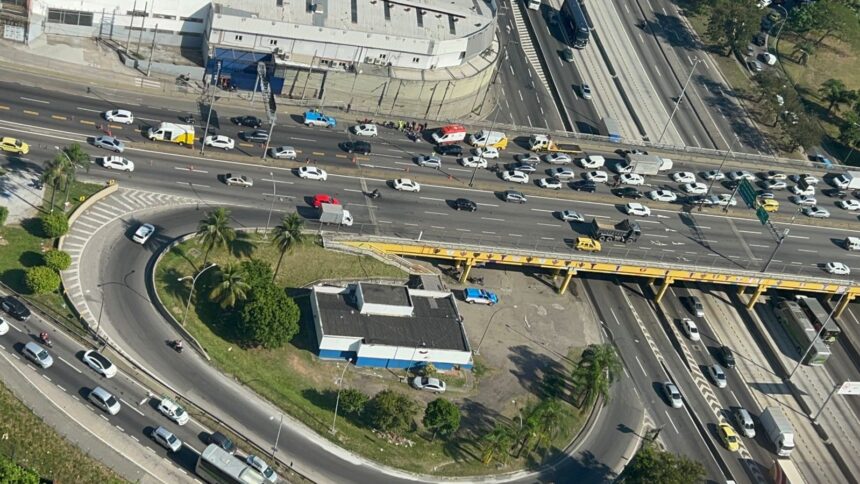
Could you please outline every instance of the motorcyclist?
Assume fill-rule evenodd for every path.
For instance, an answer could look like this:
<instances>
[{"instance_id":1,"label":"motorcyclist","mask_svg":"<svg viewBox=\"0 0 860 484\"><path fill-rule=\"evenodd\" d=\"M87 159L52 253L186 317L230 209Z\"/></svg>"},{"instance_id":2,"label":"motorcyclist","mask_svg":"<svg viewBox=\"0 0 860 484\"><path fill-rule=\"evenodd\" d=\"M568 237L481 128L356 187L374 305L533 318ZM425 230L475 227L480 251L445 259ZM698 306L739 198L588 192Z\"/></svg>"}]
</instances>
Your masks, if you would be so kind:
<instances>
[{"instance_id":1,"label":"motorcyclist","mask_svg":"<svg viewBox=\"0 0 860 484\"><path fill-rule=\"evenodd\" d=\"M181 352L183 349L183 341L181 340L175 340L174 343L174 347L177 351Z\"/></svg>"},{"instance_id":2,"label":"motorcyclist","mask_svg":"<svg viewBox=\"0 0 860 484\"><path fill-rule=\"evenodd\" d=\"M46 331L42 331L39 335L39 338L41 342L49 346L52 346L52 343L50 339L49 335Z\"/></svg>"}]
</instances>

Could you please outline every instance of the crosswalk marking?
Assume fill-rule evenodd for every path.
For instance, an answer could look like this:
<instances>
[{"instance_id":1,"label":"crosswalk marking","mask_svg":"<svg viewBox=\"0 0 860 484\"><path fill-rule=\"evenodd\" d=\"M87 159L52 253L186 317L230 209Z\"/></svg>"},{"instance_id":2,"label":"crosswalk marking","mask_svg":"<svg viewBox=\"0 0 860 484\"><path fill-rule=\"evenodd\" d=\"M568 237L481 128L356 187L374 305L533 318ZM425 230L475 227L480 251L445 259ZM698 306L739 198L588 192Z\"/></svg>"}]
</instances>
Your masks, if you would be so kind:
<instances>
[{"instance_id":1,"label":"crosswalk marking","mask_svg":"<svg viewBox=\"0 0 860 484\"><path fill-rule=\"evenodd\" d=\"M538 56L533 45L520 10L521 7L520 2L513 2L514 4L510 10L513 15L520 46L529 62L537 74L538 78L549 92L549 87Z\"/></svg>"}]
</instances>

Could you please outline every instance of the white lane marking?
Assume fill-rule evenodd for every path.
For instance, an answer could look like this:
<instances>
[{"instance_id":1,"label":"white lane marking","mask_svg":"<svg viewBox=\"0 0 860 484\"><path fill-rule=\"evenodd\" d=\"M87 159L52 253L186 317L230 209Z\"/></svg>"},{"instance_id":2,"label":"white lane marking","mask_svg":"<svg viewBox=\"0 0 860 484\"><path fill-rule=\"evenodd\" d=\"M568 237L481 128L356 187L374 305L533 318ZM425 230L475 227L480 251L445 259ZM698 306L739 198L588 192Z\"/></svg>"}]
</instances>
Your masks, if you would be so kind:
<instances>
[{"instance_id":1,"label":"white lane marking","mask_svg":"<svg viewBox=\"0 0 860 484\"><path fill-rule=\"evenodd\" d=\"M763 233L759 231L737 230L737 231L737 232L742 233L753 234L757 235L761 235Z\"/></svg>"},{"instance_id":2,"label":"white lane marking","mask_svg":"<svg viewBox=\"0 0 860 484\"><path fill-rule=\"evenodd\" d=\"M820 251L815 250L801 249L797 249L798 252L813 253L817 253Z\"/></svg>"},{"instance_id":3,"label":"white lane marking","mask_svg":"<svg viewBox=\"0 0 860 484\"><path fill-rule=\"evenodd\" d=\"M59 356L58 355L58 359L63 362L65 363L73 369L80 374L82 374L82 372L69 362L63 358Z\"/></svg>"},{"instance_id":4,"label":"white lane marking","mask_svg":"<svg viewBox=\"0 0 860 484\"><path fill-rule=\"evenodd\" d=\"M555 240L554 238L548 237L541 237L542 240Z\"/></svg>"},{"instance_id":5,"label":"white lane marking","mask_svg":"<svg viewBox=\"0 0 860 484\"><path fill-rule=\"evenodd\" d=\"M636 221L641 223L645 223L658 224L662 222L650 220L644 220L638 219Z\"/></svg>"},{"instance_id":6,"label":"white lane marking","mask_svg":"<svg viewBox=\"0 0 860 484\"><path fill-rule=\"evenodd\" d=\"M125 430L121 427L119 425L115 425L116 428L122 432L125 433Z\"/></svg>"},{"instance_id":7,"label":"white lane marking","mask_svg":"<svg viewBox=\"0 0 860 484\"><path fill-rule=\"evenodd\" d=\"M59 388L62 391L66 393L67 393L66 389L63 387L59 385L56 385L58 389Z\"/></svg>"},{"instance_id":8,"label":"white lane marking","mask_svg":"<svg viewBox=\"0 0 860 484\"><path fill-rule=\"evenodd\" d=\"M468 229L457 228L456 230L458 231L465 232L470 232L470 230Z\"/></svg>"},{"instance_id":9,"label":"white lane marking","mask_svg":"<svg viewBox=\"0 0 860 484\"><path fill-rule=\"evenodd\" d=\"M420 224L410 223L405 223L404 221L404 225L407 226L417 226Z\"/></svg>"},{"instance_id":10,"label":"white lane marking","mask_svg":"<svg viewBox=\"0 0 860 484\"><path fill-rule=\"evenodd\" d=\"M444 229L447 227L441 226L435 226L431 225L430 227L436 229Z\"/></svg>"},{"instance_id":11,"label":"white lane marking","mask_svg":"<svg viewBox=\"0 0 860 484\"><path fill-rule=\"evenodd\" d=\"M481 217L482 220L495 221L504 222L505 220L503 219L495 218Z\"/></svg>"},{"instance_id":12,"label":"white lane marking","mask_svg":"<svg viewBox=\"0 0 860 484\"><path fill-rule=\"evenodd\" d=\"M390 224L394 223L391 221L387 221L379 220L378 223Z\"/></svg>"},{"instance_id":13,"label":"white lane marking","mask_svg":"<svg viewBox=\"0 0 860 484\"><path fill-rule=\"evenodd\" d=\"M767 245L751 244L747 244L751 247L766 248L770 247Z\"/></svg>"},{"instance_id":14,"label":"white lane marking","mask_svg":"<svg viewBox=\"0 0 860 484\"><path fill-rule=\"evenodd\" d=\"M192 183L186 182L176 181L175 183L182 185L188 185L194 187L207 188L211 188L211 186Z\"/></svg>"},{"instance_id":15,"label":"white lane marking","mask_svg":"<svg viewBox=\"0 0 860 484\"><path fill-rule=\"evenodd\" d=\"M562 225L558 224L553 224L541 223L537 223L537 225L552 227L559 227Z\"/></svg>"},{"instance_id":16,"label":"white lane marking","mask_svg":"<svg viewBox=\"0 0 860 484\"><path fill-rule=\"evenodd\" d=\"M50 101L40 100L22 96L20 99L33 102L44 104L50 104Z\"/></svg>"},{"instance_id":17,"label":"white lane marking","mask_svg":"<svg viewBox=\"0 0 860 484\"><path fill-rule=\"evenodd\" d=\"M674 427L675 432L679 434L678 428L676 426L668 411L669 410L664 410L667 416L667 417L672 425L673 429Z\"/></svg>"},{"instance_id":18,"label":"white lane marking","mask_svg":"<svg viewBox=\"0 0 860 484\"><path fill-rule=\"evenodd\" d=\"M288 138L292 140L303 141L312 142L316 142L316 140L312 139L303 138L297 137L290 137Z\"/></svg>"},{"instance_id":19,"label":"white lane marking","mask_svg":"<svg viewBox=\"0 0 860 484\"><path fill-rule=\"evenodd\" d=\"M788 238L803 239L809 239L809 237L805 236L803 236L789 235Z\"/></svg>"},{"instance_id":20,"label":"white lane marking","mask_svg":"<svg viewBox=\"0 0 860 484\"><path fill-rule=\"evenodd\" d=\"M423 212L426 214L435 215L439 215L444 216L448 214L437 212L427 211Z\"/></svg>"},{"instance_id":21,"label":"white lane marking","mask_svg":"<svg viewBox=\"0 0 860 484\"><path fill-rule=\"evenodd\" d=\"M144 414L140 411L133 405L123 399L120 399L120 401L124 403L126 406L127 407L136 412L141 416L144 416Z\"/></svg>"},{"instance_id":22,"label":"white lane marking","mask_svg":"<svg viewBox=\"0 0 860 484\"><path fill-rule=\"evenodd\" d=\"M518 234L507 234L508 236L515 237L522 237L522 235Z\"/></svg>"},{"instance_id":23,"label":"white lane marking","mask_svg":"<svg viewBox=\"0 0 860 484\"><path fill-rule=\"evenodd\" d=\"M477 203L477 205L482 206L494 207L498 207L500 205L495 204L481 203Z\"/></svg>"},{"instance_id":24,"label":"white lane marking","mask_svg":"<svg viewBox=\"0 0 860 484\"><path fill-rule=\"evenodd\" d=\"M650 237L664 238L668 238L670 236L664 235L654 234L650 234L647 233L642 235L646 235Z\"/></svg>"},{"instance_id":25,"label":"white lane marking","mask_svg":"<svg viewBox=\"0 0 860 484\"><path fill-rule=\"evenodd\" d=\"M421 198L419 199L435 201L440 201L444 202L445 200L446 199L427 197L422 197L424 196L418 198Z\"/></svg>"},{"instance_id":26,"label":"white lane marking","mask_svg":"<svg viewBox=\"0 0 860 484\"><path fill-rule=\"evenodd\" d=\"M344 191L351 192L361 193L364 191L357 189L351 189L345 188Z\"/></svg>"},{"instance_id":27,"label":"white lane marking","mask_svg":"<svg viewBox=\"0 0 860 484\"><path fill-rule=\"evenodd\" d=\"M453 171L457 171L470 173L473 171L469 169L457 168L449 168L446 170Z\"/></svg>"},{"instance_id":28,"label":"white lane marking","mask_svg":"<svg viewBox=\"0 0 860 484\"><path fill-rule=\"evenodd\" d=\"M553 210L541 209L532 208L531 211L544 212L550 213L554 212Z\"/></svg>"},{"instance_id":29,"label":"white lane marking","mask_svg":"<svg viewBox=\"0 0 860 484\"><path fill-rule=\"evenodd\" d=\"M495 232L483 231L480 233L485 234L494 235L497 233Z\"/></svg>"},{"instance_id":30,"label":"white lane marking","mask_svg":"<svg viewBox=\"0 0 860 484\"><path fill-rule=\"evenodd\" d=\"M281 184L281 183L290 185L294 184L294 182L285 180L280 180L264 178L260 181L266 182L270 182L277 183Z\"/></svg>"},{"instance_id":31,"label":"white lane marking","mask_svg":"<svg viewBox=\"0 0 860 484\"><path fill-rule=\"evenodd\" d=\"M711 229L711 227L707 226L705 226L697 225L697 228L702 229Z\"/></svg>"},{"instance_id":32,"label":"white lane marking","mask_svg":"<svg viewBox=\"0 0 860 484\"><path fill-rule=\"evenodd\" d=\"M102 113L104 111L100 110L92 109L88 108L76 107L77 110L85 111L90 112Z\"/></svg>"},{"instance_id":33,"label":"white lane marking","mask_svg":"<svg viewBox=\"0 0 860 484\"><path fill-rule=\"evenodd\" d=\"M174 169L176 170L187 171L197 173L201 173L205 174L209 173L208 171L204 170L199 170L195 169L192 167L185 167L175 166Z\"/></svg>"},{"instance_id":34,"label":"white lane marking","mask_svg":"<svg viewBox=\"0 0 860 484\"><path fill-rule=\"evenodd\" d=\"M611 217L603 215L584 214L586 217L597 218L605 218L607 219Z\"/></svg>"},{"instance_id":35,"label":"white lane marking","mask_svg":"<svg viewBox=\"0 0 860 484\"><path fill-rule=\"evenodd\" d=\"M643 375L647 376L647 373L638 357L638 355L635 355L635 358L640 368L643 373Z\"/></svg>"}]
</instances>

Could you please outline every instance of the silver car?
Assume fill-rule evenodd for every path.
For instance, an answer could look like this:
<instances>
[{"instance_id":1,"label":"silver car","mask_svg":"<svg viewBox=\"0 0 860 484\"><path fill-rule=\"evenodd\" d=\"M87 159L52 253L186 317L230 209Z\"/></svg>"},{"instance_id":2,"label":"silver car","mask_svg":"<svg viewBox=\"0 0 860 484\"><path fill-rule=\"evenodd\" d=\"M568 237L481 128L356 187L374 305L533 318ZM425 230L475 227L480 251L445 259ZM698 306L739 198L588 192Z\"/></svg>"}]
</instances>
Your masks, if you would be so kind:
<instances>
[{"instance_id":1,"label":"silver car","mask_svg":"<svg viewBox=\"0 0 860 484\"><path fill-rule=\"evenodd\" d=\"M675 384L669 381L663 383L662 387L664 395L667 400L673 408L681 408L683 405L682 397L678 389Z\"/></svg>"},{"instance_id":2,"label":"silver car","mask_svg":"<svg viewBox=\"0 0 860 484\"><path fill-rule=\"evenodd\" d=\"M296 150L290 146L277 146L279 147L270 148L270 156L277 159L282 159L295 160L297 156Z\"/></svg>"},{"instance_id":3,"label":"silver car","mask_svg":"<svg viewBox=\"0 0 860 484\"><path fill-rule=\"evenodd\" d=\"M116 138L111 136L102 135L97 137L93 139L93 145L97 147L120 153L124 152L124 143Z\"/></svg>"},{"instance_id":4,"label":"silver car","mask_svg":"<svg viewBox=\"0 0 860 484\"><path fill-rule=\"evenodd\" d=\"M432 155L425 155L416 157L416 163L420 166L425 167L429 167L437 169L441 168L442 162L441 158L439 156L431 154Z\"/></svg>"},{"instance_id":5,"label":"silver car","mask_svg":"<svg viewBox=\"0 0 860 484\"><path fill-rule=\"evenodd\" d=\"M576 211L570 210L566 210L559 212L559 216L563 221L570 222L584 222L585 220L584 216Z\"/></svg>"},{"instance_id":6,"label":"silver car","mask_svg":"<svg viewBox=\"0 0 860 484\"><path fill-rule=\"evenodd\" d=\"M182 442L173 433L161 426L160 426L152 431L151 436L155 441L170 451L177 452L182 446Z\"/></svg>"},{"instance_id":7,"label":"silver car","mask_svg":"<svg viewBox=\"0 0 860 484\"><path fill-rule=\"evenodd\" d=\"M50 354L43 348L39 345L33 342L29 342L25 344L23 351L24 356L29 359L42 368L46 369L52 366L53 360Z\"/></svg>"},{"instance_id":8,"label":"silver car","mask_svg":"<svg viewBox=\"0 0 860 484\"><path fill-rule=\"evenodd\" d=\"M522 204L527 202L527 198L523 193L513 190L507 190L503 193L503 197L506 202L518 203Z\"/></svg>"}]
</instances>

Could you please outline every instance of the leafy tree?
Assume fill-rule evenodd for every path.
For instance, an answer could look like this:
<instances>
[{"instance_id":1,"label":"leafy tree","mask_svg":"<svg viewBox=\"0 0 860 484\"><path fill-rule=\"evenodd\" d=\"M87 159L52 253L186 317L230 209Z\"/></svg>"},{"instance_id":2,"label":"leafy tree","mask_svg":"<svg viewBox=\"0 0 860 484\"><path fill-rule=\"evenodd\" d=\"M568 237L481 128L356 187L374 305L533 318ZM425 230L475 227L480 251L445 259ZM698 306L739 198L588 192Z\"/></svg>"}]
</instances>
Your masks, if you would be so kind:
<instances>
[{"instance_id":1,"label":"leafy tree","mask_svg":"<svg viewBox=\"0 0 860 484\"><path fill-rule=\"evenodd\" d=\"M845 123L840 128L839 141L847 146L856 148L860 146L860 116L855 112L848 112L845 117Z\"/></svg>"},{"instance_id":2,"label":"leafy tree","mask_svg":"<svg viewBox=\"0 0 860 484\"><path fill-rule=\"evenodd\" d=\"M728 56L733 52L739 55L744 51L750 39L759 29L757 21L760 15L754 2L731 0L717 0L711 11L705 36L725 51L724 55Z\"/></svg>"},{"instance_id":3,"label":"leafy tree","mask_svg":"<svg viewBox=\"0 0 860 484\"><path fill-rule=\"evenodd\" d=\"M8 208L4 206L0 206L0 227L4 226L8 217L9 212Z\"/></svg>"},{"instance_id":4,"label":"leafy tree","mask_svg":"<svg viewBox=\"0 0 860 484\"><path fill-rule=\"evenodd\" d=\"M60 212L44 214L41 218L41 226L45 235L50 238L54 238L59 237L67 233L69 229L68 220L64 213Z\"/></svg>"},{"instance_id":5,"label":"leafy tree","mask_svg":"<svg viewBox=\"0 0 860 484\"><path fill-rule=\"evenodd\" d=\"M61 281L59 274L54 270L46 266L38 266L27 269L25 276L25 284L32 293L37 294L46 294L54 292L60 287Z\"/></svg>"},{"instance_id":6,"label":"leafy tree","mask_svg":"<svg viewBox=\"0 0 860 484\"><path fill-rule=\"evenodd\" d=\"M261 346L268 349L279 348L291 340L299 332L299 309L295 302L285 294L283 290L270 283L266 286L252 287L252 298L244 304L240 317L240 323L246 342L252 346Z\"/></svg>"},{"instance_id":7,"label":"leafy tree","mask_svg":"<svg viewBox=\"0 0 860 484\"><path fill-rule=\"evenodd\" d=\"M278 249L280 253L277 265L274 272L272 282L279 272L283 258L286 253L291 253L295 246L300 244L304 241L304 236L302 232L304 221L294 212L283 216L281 223L275 226L272 233L272 242Z\"/></svg>"},{"instance_id":8,"label":"leafy tree","mask_svg":"<svg viewBox=\"0 0 860 484\"><path fill-rule=\"evenodd\" d=\"M62 153L57 153L52 160L47 162L40 179L43 183L52 187L52 196L50 204L52 214L55 206L55 196L57 191L61 185L67 184L67 169L68 161Z\"/></svg>"},{"instance_id":9,"label":"leafy tree","mask_svg":"<svg viewBox=\"0 0 860 484\"><path fill-rule=\"evenodd\" d=\"M357 389L352 388L348 388L341 391L340 400L340 406L345 413L356 416L360 415L364 410L370 398L364 393Z\"/></svg>"},{"instance_id":10,"label":"leafy tree","mask_svg":"<svg viewBox=\"0 0 860 484\"><path fill-rule=\"evenodd\" d=\"M781 118L780 126L788 152L796 150L800 147L810 147L820 142L822 132L820 127L811 116L807 115L799 106L796 110L788 109Z\"/></svg>"},{"instance_id":11,"label":"leafy tree","mask_svg":"<svg viewBox=\"0 0 860 484\"><path fill-rule=\"evenodd\" d=\"M592 344L585 349L581 359L574 369L572 377L575 387L585 399L587 405L593 405L599 395L609 398L609 389L612 383L619 378L622 368L620 360L614 348L607 344Z\"/></svg>"},{"instance_id":12,"label":"leafy tree","mask_svg":"<svg viewBox=\"0 0 860 484\"><path fill-rule=\"evenodd\" d=\"M0 482L11 484L40 484L40 479L37 473L31 470L26 469L18 465L15 462L5 457L0 457Z\"/></svg>"},{"instance_id":13,"label":"leafy tree","mask_svg":"<svg viewBox=\"0 0 860 484\"><path fill-rule=\"evenodd\" d=\"M222 309L234 307L239 302L244 301L247 297L250 287L244 280L244 273L240 265L231 263L223 267L216 268L216 278L217 282L210 292L209 296L212 301L217 302Z\"/></svg>"},{"instance_id":14,"label":"leafy tree","mask_svg":"<svg viewBox=\"0 0 860 484\"><path fill-rule=\"evenodd\" d=\"M856 39L860 30L860 24L856 13L842 0L819 0L808 6L811 11L813 20L812 30L819 36L814 45L819 46L828 38L833 37L848 39Z\"/></svg>"},{"instance_id":15,"label":"leafy tree","mask_svg":"<svg viewBox=\"0 0 860 484\"><path fill-rule=\"evenodd\" d=\"M243 261L241 265L245 281L251 288L260 287L271 284L273 272L271 266L266 262L259 259L252 259L247 261Z\"/></svg>"},{"instance_id":16,"label":"leafy tree","mask_svg":"<svg viewBox=\"0 0 860 484\"><path fill-rule=\"evenodd\" d=\"M637 453L620 476L619 482L626 484L650 484L654 483L669 484L684 484L704 481L706 474L703 465L684 456L662 451L650 444L645 444Z\"/></svg>"},{"instance_id":17,"label":"leafy tree","mask_svg":"<svg viewBox=\"0 0 860 484\"><path fill-rule=\"evenodd\" d=\"M508 426L497 422L492 430L487 434L482 437L482 451L481 460L486 466L495 460L503 464L507 462L514 437L514 430Z\"/></svg>"},{"instance_id":18,"label":"leafy tree","mask_svg":"<svg viewBox=\"0 0 860 484\"><path fill-rule=\"evenodd\" d=\"M61 250L50 250L43 254L44 264L57 272L67 270L71 263L71 256L67 253Z\"/></svg>"},{"instance_id":19,"label":"leafy tree","mask_svg":"<svg viewBox=\"0 0 860 484\"><path fill-rule=\"evenodd\" d=\"M409 429L418 410L418 406L412 399L401 393L391 390L383 390L375 395L368 403L365 409L365 413L369 423L378 430L400 433Z\"/></svg>"},{"instance_id":20,"label":"leafy tree","mask_svg":"<svg viewBox=\"0 0 860 484\"><path fill-rule=\"evenodd\" d=\"M831 78L824 82L822 84L818 91L822 99L828 103L827 115L831 113L835 106L838 111L841 104L849 104L857 99L857 92L848 89L843 81Z\"/></svg>"},{"instance_id":21,"label":"leafy tree","mask_svg":"<svg viewBox=\"0 0 860 484\"><path fill-rule=\"evenodd\" d=\"M794 47L792 54L796 58L799 65L806 65L809 57L815 53L816 48L816 44L810 40L802 39L797 42Z\"/></svg>"},{"instance_id":22,"label":"leafy tree","mask_svg":"<svg viewBox=\"0 0 860 484\"><path fill-rule=\"evenodd\" d=\"M205 250L203 265L205 267L208 261L208 257L212 249L219 247L226 247L235 239L236 235L235 230L229 226L230 211L222 207L220 207L208 213L199 223L197 233L200 243L204 246Z\"/></svg>"},{"instance_id":23,"label":"leafy tree","mask_svg":"<svg viewBox=\"0 0 860 484\"><path fill-rule=\"evenodd\" d=\"M433 441L437 433L440 435L445 436L452 434L460 428L461 416L460 411L457 405L443 398L438 398L429 403L426 408L423 420L423 423L426 428L433 430Z\"/></svg>"}]
</instances>

